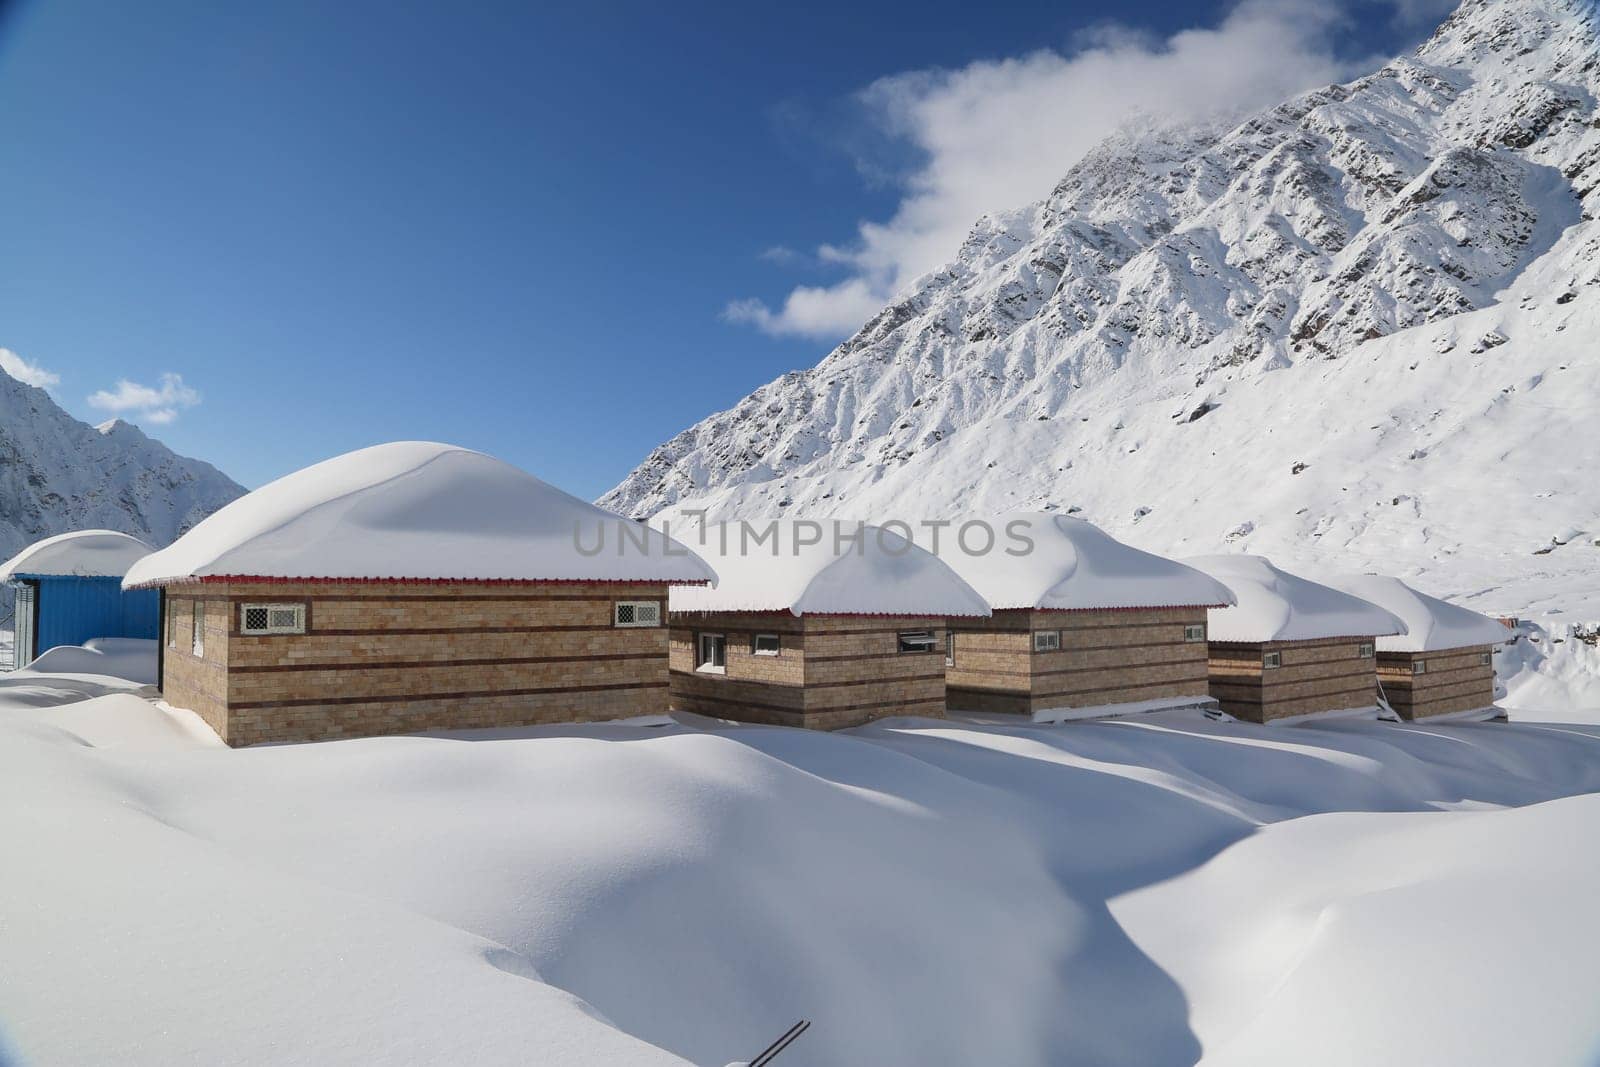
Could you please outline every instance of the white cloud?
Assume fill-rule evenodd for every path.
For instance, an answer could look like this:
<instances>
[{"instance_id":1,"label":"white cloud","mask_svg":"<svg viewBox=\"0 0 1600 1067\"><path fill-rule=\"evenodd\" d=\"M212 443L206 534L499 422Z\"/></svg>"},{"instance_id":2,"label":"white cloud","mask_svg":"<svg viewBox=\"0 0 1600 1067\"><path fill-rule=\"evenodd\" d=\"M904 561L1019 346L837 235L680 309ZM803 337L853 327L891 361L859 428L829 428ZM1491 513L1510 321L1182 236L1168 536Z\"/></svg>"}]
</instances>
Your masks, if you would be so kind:
<instances>
[{"instance_id":1,"label":"white cloud","mask_svg":"<svg viewBox=\"0 0 1600 1067\"><path fill-rule=\"evenodd\" d=\"M773 245L759 253L758 258L764 261L781 265L794 263L804 258L802 254L791 248L783 245Z\"/></svg>"},{"instance_id":2,"label":"white cloud","mask_svg":"<svg viewBox=\"0 0 1600 1067\"><path fill-rule=\"evenodd\" d=\"M1160 41L1114 26L1100 28L1067 54L1047 49L1017 58L978 61L958 70L919 70L880 79L858 94L858 102L876 119L885 137L911 143L923 161L901 178L902 198L888 221L862 221L852 242L820 246L818 258L844 267L850 275L833 287L796 287L776 310L759 300L736 301L724 310L726 320L751 324L769 333L835 339L850 333L917 277L949 261L979 216L1041 200L1093 144L1141 113L1173 120L1237 113L1275 103L1297 92L1348 78L1371 66L1337 60L1327 45L1330 29L1345 16L1338 5L1312 0L1243 0L1214 28L1188 29Z\"/></svg>"},{"instance_id":3,"label":"white cloud","mask_svg":"<svg viewBox=\"0 0 1600 1067\"><path fill-rule=\"evenodd\" d=\"M730 302L722 315L727 321L752 325L775 336L838 337L852 332L883 307L886 301L867 279L856 277L829 287L800 286L792 290L779 310L774 311L760 300L752 299Z\"/></svg>"},{"instance_id":4,"label":"white cloud","mask_svg":"<svg viewBox=\"0 0 1600 1067\"><path fill-rule=\"evenodd\" d=\"M14 379L23 383L41 388L48 388L59 385L60 376L36 364L30 363L9 349L0 348L0 370Z\"/></svg>"},{"instance_id":5,"label":"white cloud","mask_svg":"<svg viewBox=\"0 0 1600 1067\"><path fill-rule=\"evenodd\" d=\"M113 389L96 391L87 398L90 406L119 415L129 415L138 421L154 424L168 424L176 419L180 410L192 407L200 403L200 393L184 384L181 374L167 373L161 375L159 387L151 387L123 379L119 380Z\"/></svg>"}]
</instances>

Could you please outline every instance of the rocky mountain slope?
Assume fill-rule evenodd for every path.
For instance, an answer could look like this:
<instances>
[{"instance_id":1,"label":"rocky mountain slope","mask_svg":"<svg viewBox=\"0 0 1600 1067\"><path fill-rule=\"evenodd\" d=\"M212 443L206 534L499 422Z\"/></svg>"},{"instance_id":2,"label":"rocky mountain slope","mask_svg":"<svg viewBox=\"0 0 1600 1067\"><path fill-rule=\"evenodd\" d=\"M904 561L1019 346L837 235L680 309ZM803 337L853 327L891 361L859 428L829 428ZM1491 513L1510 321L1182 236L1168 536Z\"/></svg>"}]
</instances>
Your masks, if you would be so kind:
<instances>
[{"instance_id":1,"label":"rocky mountain slope","mask_svg":"<svg viewBox=\"0 0 1600 1067\"><path fill-rule=\"evenodd\" d=\"M715 517L960 515L1020 506L1073 509L1148 548L1175 552L1247 547L1305 565L1429 574L1431 588L1512 612L1542 606L1576 580L1589 583L1580 601L1599 610L1600 492L1586 472L1600 467L1600 442L1587 421L1600 385L1600 25L1588 0L1468 0L1416 51L1357 81L1308 93L1236 123L1131 132L1102 142L1041 203L980 220L952 263L923 278L810 371L788 374L662 445L601 503L636 516L707 506Z\"/></svg>"},{"instance_id":2,"label":"rocky mountain slope","mask_svg":"<svg viewBox=\"0 0 1600 1067\"><path fill-rule=\"evenodd\" d=\"M108 528L132 534L157 545L165 545L209 514L244 493L245 489L207 463L179 456L132 425L117 419L97 427L78 421L58 406L44 390L18 381L0 371L0 558L7 558L26 544L43 537L80 528Z\"/></svg>"}]
</instances>

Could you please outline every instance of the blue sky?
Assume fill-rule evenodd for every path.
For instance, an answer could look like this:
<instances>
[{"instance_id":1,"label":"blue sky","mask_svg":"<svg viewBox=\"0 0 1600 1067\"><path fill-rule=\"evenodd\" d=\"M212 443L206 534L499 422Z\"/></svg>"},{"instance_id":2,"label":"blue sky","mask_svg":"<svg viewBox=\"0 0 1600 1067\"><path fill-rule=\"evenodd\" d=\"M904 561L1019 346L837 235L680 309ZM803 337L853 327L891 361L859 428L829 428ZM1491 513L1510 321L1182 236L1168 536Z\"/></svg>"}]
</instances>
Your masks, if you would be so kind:
<instances>
[{"instance_id":1,"label":"blue sky","mask_svg":"<svg viewBox=\"0 0 1600 1067\"><path fill-rule=\"evenodd\" d=\"M95 423L119 411L180 451L209 460L249 486L347 449L398 438L433 438L488 450L587 498L607 490L658 442L784 371L811 365L888 291L933 265L978 213L1034 200L1128 98L1151 113L1196 101L1227 108L1349 73L1420 38L1441 10L1433 0L1351 0L1342 10L1305 0L1246 0L1246 4L813 4L809 5L515 4L120 2L61 1L13 5L0 37L0 234L0 345L55 379L50 392L72 413Z\"/></svg>"}]
</instances>

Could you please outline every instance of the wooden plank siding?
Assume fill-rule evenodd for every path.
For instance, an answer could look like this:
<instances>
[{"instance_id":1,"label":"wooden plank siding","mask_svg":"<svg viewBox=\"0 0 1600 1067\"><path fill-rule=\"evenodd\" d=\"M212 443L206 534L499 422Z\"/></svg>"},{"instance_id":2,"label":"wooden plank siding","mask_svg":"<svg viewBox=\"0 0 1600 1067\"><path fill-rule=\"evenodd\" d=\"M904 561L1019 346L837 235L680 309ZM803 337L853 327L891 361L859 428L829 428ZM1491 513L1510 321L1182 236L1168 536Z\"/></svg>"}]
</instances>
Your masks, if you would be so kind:
<instances>
[{"instance_id":1,"label":"wooden plank siding","mask_svg":"<svg viewBox=\"0 0 1600 1067\"><path fill-rule=\"evenodd\" d=\"M617 600L655 600L665 612L666 586L662 583L369 583L313 582L187 583L167 587L168 610L175 615L178 641L166 648L162 691L174 706L193 708L231 745L456 729L520 726L665 713L669 701L667 626L623 628L612 625ZM305 604L305 634L246 635L240 632L240 605L253 602ZM202 605L207 622L204 657L194 657L188 636L195 605Z\"/></svg>"},{"instance_id":2,"label":"wooden plank siding","mask_svg":"<svg viewBox=\"0 0 1600 1067\"><path fill-rule=\"evenodd\" d=\"M671 632L672 700L675 709L748 722L825 729L849 727L890 715L943 716L945 710L944 619L935 617L873 617L810 615L798 618L786 612L679 613L673 615ZM725 640L725 673L697 671L697 641L700 633L722 634ZM898 633L912 630L932 630L936 645L931 653L899 653ZM751 644L757 634L779 634L779 656L754 655Z\"/></svg>"},{"instance_id":3,"label":"wooden plank siding","mask_svg":"<svg viewBox=\"0 0 1600 1067\"><path fill-rule=\"evenodd\" d=\"M1443 714L1489 708L1495 701L1495 679L1491 645L1414 653L1379 652L1377 659L1378 678L1391 705L1402 718L1413 720ZM1424 674L1413 673L1416 662L1425 664Z\"/></svg>"},{"instance_id":4,"label":"wooden plank siding","mask_svg":"<svg viewBox=\"0 0 1600 1067\"><path fill-rule=\"evenodd\" d=\"M1031 715L1043 711L1100 706L1179 697L1203 698L1208 694L1207 643L1185 640L1185 627L1206 624L1205 607L1068 611L1019 609L997 610L989 619L951 620L955 636L955 661L947 670L950 705L963 710ZM1034 652L1034 633L1059 631L1060 650Z\"/></svg>"},{"instance_id":5,"label":"wooden plank siding","mask_svg":"<svg viewBox=\"0 0 1600 1067\"><path fill-rule=\"evenodd\" d=\"M1209 691L1227 714L1249 721L1262 723L1287 716L1376 705L1376 658L1359 656L1360 645L1375 642L1372 637L1340 637L1314 640L1255 643L1211 643L1209 647ZM1277 651L1282 661L1278 668L1264 669L1264 655Z\"/></svg>"}]
</instances>

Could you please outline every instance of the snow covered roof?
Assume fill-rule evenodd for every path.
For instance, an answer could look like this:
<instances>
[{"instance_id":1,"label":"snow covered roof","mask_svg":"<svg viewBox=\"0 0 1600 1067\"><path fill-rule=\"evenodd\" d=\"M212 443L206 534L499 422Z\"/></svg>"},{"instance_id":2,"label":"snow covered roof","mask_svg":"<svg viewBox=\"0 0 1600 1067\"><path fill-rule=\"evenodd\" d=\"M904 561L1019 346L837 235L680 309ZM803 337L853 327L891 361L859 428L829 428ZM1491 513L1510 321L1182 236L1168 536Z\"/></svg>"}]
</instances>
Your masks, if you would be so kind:
<instances>
[{"instance_id":1,"label":"snow covered roof","mask_svg":"<svg viewBox=\"0 0 1600 1067\"><path fill-rule=\"evenodd\" d=\"M1407 627L1407 634L1379 637L1377 645L1378 650L1394 652L1423 652L1504 643L1512 632L1497 620L1472 610L1417 591L1397 578L1374 574L1337 575L1329 580L1330 585L1378 605L1399 617Z\"/></svg>"},{"instance_id":2,"label":"snow covered roof","mask_svg":"<svg viewBox=\"0 0 1600 1067\"><path fill-rule=\"evenodd\" d=\"M988 616L991 610L981 596L937 557L891 530L841 520L815 523L799 521L717 523L689 528L682 539L709 560L719 576L715 588L673 587L670 593L670 611L788 611L797 616L809 614Z\"/></svg>"},{"instance_id":3,"label":"snow covered roof","mask_svg":"<svg viewBox=\"0 0 1600 1067\"><path fill-rule=\"evenodd\" d=\"M1396 615L1369 601L1283 571L1263 557L1240 554L1196 557L1183 561L1226 584L1237 597L1237 606L1210 610L1208 614L1208 636L1211 641L1248 643L1315 639L1346 636L1372 636L1405 634L1407 625Z\"/></svg>"},{"instance_id":4,"label":"snow covered roof","mask_svg":"<svg viewBox=\"0 0 1600 1067\"><path fill-rule=\"evenodd\" d=\"M37 576L122 577L137 560L152 553L152 547L139 539L123 533L107 530L86 530L71 532L44 539L25 548L0 567L0 582L20 575Z\"/></svg>"},{"instance_id":5,"label":"snow covered roof","mask_svg":"<svg viewBox=\"0 0 1600 1067\"><path fill-rule=\"evenodd\" d=\"M996 538L991 549L975 554L965 549L984 549L988 540L973 533L964 548L956 526L942 530L937 545L939 556L985 597L992 609L1032 608L1065 610L1229 605L1235 600L1226 586L1194 568L1123 544L1084 520L1046 512L1017 512L989 521ZM1021 536L1032 543L1026 548Z\"/></svg>"},{"instance_id":6,"label":"snow covered roof","mask_svg":"<svg viewBox=\"0 0 1600 1067\"><path fill-rule=\"evenodd\" d=\"M498 459L452 445L400 441L355 451L289 474L225 506L167 548L146 557L126 574L126 587L205 577L400 580L537 580L698 582L716 578L702 560L661 533L584 502Z\"/></svg>"}]
</instances>

